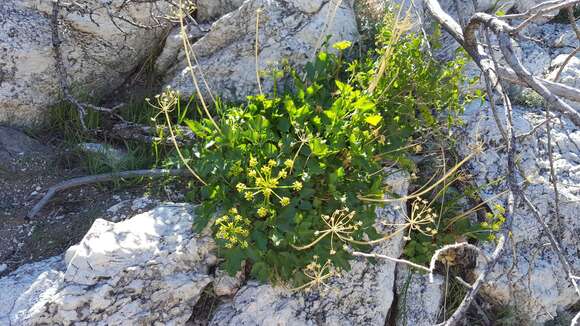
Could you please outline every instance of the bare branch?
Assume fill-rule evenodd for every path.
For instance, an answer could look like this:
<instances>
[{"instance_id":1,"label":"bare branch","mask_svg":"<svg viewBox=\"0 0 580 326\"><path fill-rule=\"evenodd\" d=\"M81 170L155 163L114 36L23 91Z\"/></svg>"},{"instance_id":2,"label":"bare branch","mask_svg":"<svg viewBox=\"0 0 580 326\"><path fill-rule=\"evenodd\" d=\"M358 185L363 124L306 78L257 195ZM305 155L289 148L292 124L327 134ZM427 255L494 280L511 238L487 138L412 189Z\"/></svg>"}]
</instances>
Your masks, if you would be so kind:
<instances>
[{"instance_id":1,"label":"bare branch","mask_svg":"<svg viewBox=\"0 0 580 326\"><path fill-rule=\"evenodd\" d=\"M38 214L42 209L57 192L84 185L107 182L124 178L147 177L181 176L190 176L189 171L182 169L154 169L152 170L136 170L101 174L76 178L62 182L49 188L47 192L44 196L30 211L27 215L28 218L32 218Z\"/></svg>"},{"instance_id":2,"label":"bare branch","mask_svg":"<svg viewBox=\"0 0 580 326\"><path fill-rule=\"evenodd\" d=\"M470 306L474 300L476 295L480 288L486 281L487 277L491 272L499 259L505 245L505 237L503 234L499 237L497 245L488 263L483 271L479 275L471 287L468 293L459 306L450 318L445 322L440 325L448 326L461 325L462 320Z\"/></svg>"},{"instance_id":3,"label":"bare branch","mask_svg":"<svg viewBox=\"0 0 580 326\"><path fill-rule=\"evenodd\" d=\"M79 118L82 128L87 130L84 120L86 113L86 108L89 108L95 111L105 112L113 114L115 110L122 106L122 103L113 108L105 108L86 103L82 103L71 94L69 85L67 80L66 71L64 64L60 46L62 42L59 35L59 24L58 20L59 14L59 8L60 0L54 0L53 2L51 22L52 36L52 45L56 69L58 75L60 87L64 97L67 101L76 106L79 113Z\"/></svg>"},{"instance_id":4,"label":"bare branch","mask_svg":"<svg viewBox=\"0 0 580 326\"><path fill-rule=\"evenodd\" d=\"M526 82L521 80L513 70L499 64L497 71L494 71L489 61L489 55L485 52L483 48L476 43L466 44L466 40L460 25L450 16L443 10L437 0L425 0L425 6L438 23L440 23L445 30L470 54L476 64L482 69L483 73L489 75L495 85L498 77L504 80L524 86L528 86ZM560 96L573 101L580 102L580 90L574 88L566 85L538 78L535 79L542 84L556 96ZM475 33L475 25L472 32Z\"/></svg>"}]
</instances>

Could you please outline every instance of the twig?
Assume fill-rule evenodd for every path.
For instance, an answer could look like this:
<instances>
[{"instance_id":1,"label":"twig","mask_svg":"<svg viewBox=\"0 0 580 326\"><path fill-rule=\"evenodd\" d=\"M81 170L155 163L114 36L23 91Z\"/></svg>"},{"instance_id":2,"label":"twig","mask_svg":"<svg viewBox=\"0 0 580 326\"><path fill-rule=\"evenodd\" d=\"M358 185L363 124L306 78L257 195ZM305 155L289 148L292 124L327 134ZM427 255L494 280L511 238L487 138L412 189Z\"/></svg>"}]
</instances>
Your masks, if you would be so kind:
<instances>
[{"instance_id":1,"label":"twig","mask_svg":"<svg viewBox=\"0 0 580 326\"><path fill-rule=\"evenodd\" d=\"M508 63L515 71L519 78L525 81L527 85L543 97L553 109L567 116L572 122L578 126L580 126L580 113L574 109L569 105L551 92L533 76L529 73L518 58L516 57L512 46L510 37L505 33L499 33L499 39L500 47L505 59Z\"/></svg>"},{"instance_id":2,"label":"twig","mask_svg":"<svg viewBox=\"0 0 580 326\"><path fill-rule=\"evenodd\" d=\"M429 268L403 259L394 258L389 256L377 254L369 254L356 251L351 254L354 256L360 256L370 258L379 258L389 260L398 263L402 263L429 273L429 279L430 283L434 283L434 274L436 263L445 252L462 248L468 248L476 251L486 259L487 263L485 269L477 278L473 285L469 286L470 290L468 294L454 313L447 322L441 325L457 325L469 308L481 286L486 280L491 271L497 262L504 247L505 241L505 237L502 233L499 238L496 248L490 258L484 255L482 251L477 247L468 243L459 243L445 246L435 252L430 261Z\"/></svg>"},{"instance_id":3,"label":"twig","mask_svg":"<svg viewBox=\"0 0 580 326\"><path fill-rule=\"evenodd\" d=\"M492 65L488 62L484 61L490 57L484 52L483 47L476 45L467 45L461 28L457 22L443 10L437 0L426 0L425 3L427 9L436 20L470 55L476 64L481 68L484 73L492 69ZM563 84L554 82L539 78L535 79L551 91L554 95L562 97L573 101L580 102L580 90ZM489 73L492 77L493 84L496 84L497 77L512 83L524 86L529 87L524 81L520 80L513 70L502 65L499 65L497 71L493 70Z\"/></svg>"},{"instance_id":4,"label":"twig","mask_svg":"<svg viewBox=\"0 0 580 326\"><path fill-rule=\"evenodd\" d=\"M165 136L170 134L168 127L155 127L127 122L114 124L111 130L112 136L125 140L135 140L151 144L160 142L165 145L173 145L172 139L165 139L157 136L161 130ZM195 134L188 128L177 125L178 126L171 126L176 129L176 142L180 145L190 144L196 141Z\"/></svg>"},{"instance_id":5,"label":"twig","mask_svg":"<svg viewBox=\"0 0 580 326\"><path fill-rule=\"evenodd\" d=\"M571 60L571 59L575 57L578 52L580 51L580 47L577 47L568 55L564 61L561 66L558 70L554 78L554 82L558 82L560 78L563 71L568 64Z\"/></svg>"},{"instance_id":6,"label":"twig","mask_svg":"<svg viewBox=\"0 0 580 326\"><path fill-rule=\"evenodd\" d=\"M106 182L122 178L149 177L178 176L188 176L190 175L188 171L184 169L154 169L152 170L140 170L126 171L87 176L76 178L62 182L49 188L47 192L39 202L31 209L27 215L28 218L32 218L37 215L40 211L57 192L84 185Z\"/></svg>"},{"instance_id":7,"label":"twig","mask_svg":"<svg viewBox=\"0 0 580 326\"><path fill-rule=\"evenodd\" d=\"M120 104L112 108L106 108L86 103L82 103L71 94L69 85L67 79L64 63L60 46L62 42L59 36L58 21L60 0L54 0L52 6L51 28L52 32L52 46L55 62L56 71L58 75L60 87L64 97L67 101L76 106L79 113L79 118L82 128L86 130L87 128L84 119L86 115L86 108L89 108L95 111L106 112L114 115L120 117L113 112L124 104Z\"/></svg>"},{"instance_id":8,"label":"twig","mask_svg":"<svg viewBox=\"0 0 580 326\"><path fill-rule=\"evenodd\" d=\"M580 312L578 312L571 322L571 326L579 326L580 324Z\"/></svg>"},{"instance_id":9,"label":"twig","mask_svg":"<svg viewBox=\"0 0 580 326\"><path fill-rule=\"evenodd\" d=\"M430 273L431 271L430 269L426 267L412 262L407 260L395 258L389 256L378 254L370 254L356 251L351 253L354 256L359 256L369 258L379 258L388 260L392 261L396 263L400 263L405 264L410 266L427 272Z\"/></svg>"}]
</instances>

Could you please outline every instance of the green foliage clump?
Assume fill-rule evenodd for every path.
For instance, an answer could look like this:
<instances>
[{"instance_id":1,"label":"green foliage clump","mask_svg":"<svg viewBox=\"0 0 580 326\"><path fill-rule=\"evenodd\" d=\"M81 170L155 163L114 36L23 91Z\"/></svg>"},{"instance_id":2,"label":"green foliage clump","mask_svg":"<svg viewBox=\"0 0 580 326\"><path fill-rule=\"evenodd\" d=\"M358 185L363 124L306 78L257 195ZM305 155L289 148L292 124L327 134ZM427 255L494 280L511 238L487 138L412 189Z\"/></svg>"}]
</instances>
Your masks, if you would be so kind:
<instances>
[{"instance_id":1,"label":"green foliage clump","mask_svg":"<svg viewBox=\"0 0 580 326\"><path fill-rule=\"evenodd\" d=\"M190 197L202 203L198 211L197 227L201 229L209 224L214 231L226 269L231 273L238 271L245 260L251 267L251 274L260 280L283 281L292 280L298 285L314 280L306 271L325 270L331 267L349 269L347 246L366 251L368 241L382 238L374 229L376 203L362 202L361 197L382 198L386 190L383 184L387 165L396 165L410 170L415 167L407 149L410 142L419 132L440 128L439 113L446 112L444 121L452 123L461 108L458 86L465 81L461 76L462 59L441 66L423 51L423 39L417 35L393 36L391 27L386 26L377 39L377 48L364 57L345 63L351 43L345 42L335 43L333 51L320 51L313 62L306 65L303 76L289 67L287 76L275 81L275 85L284 84L284 92L279 94L250 96L242 105L217 106L218 117L184 121L201 142L191 148L181 148L186 161L206 184L191 191ZM313 262L326 262L323 267Z\"/></svg>"}]
</instances>

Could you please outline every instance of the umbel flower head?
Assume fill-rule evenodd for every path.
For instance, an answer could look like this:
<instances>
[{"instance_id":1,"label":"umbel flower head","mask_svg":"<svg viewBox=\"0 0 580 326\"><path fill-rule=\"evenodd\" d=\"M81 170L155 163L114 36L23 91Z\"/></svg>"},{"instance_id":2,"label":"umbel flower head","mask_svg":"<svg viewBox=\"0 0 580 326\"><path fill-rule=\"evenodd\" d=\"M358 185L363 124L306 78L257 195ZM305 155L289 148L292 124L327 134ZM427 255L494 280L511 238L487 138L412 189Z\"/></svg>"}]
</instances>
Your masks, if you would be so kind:
<instances>
[{"instance_id":1,"label":"umbel flower head","mask_svg":"<svg viewBox=\"0 0 580 326\"><path fill-rule=\"evenodd\" d=\"M404 237L406 241L411 239L411 234L413 231L417 231L427 236L434 236L438 233L436 225L436 220L438 216L430 206L430 203L418 196L417 199L412 203L410 217L405 213L405 223L394 224L388 223L383 223L384 225L401 227L399 230L407 230L407 235Z\"/></svg>"},{"instance_id":2,"label":"umbel flower head","mask_svg":"<svg viewBox=\"0 0 580 326\"><path fill-rule=\"evenodd\" d=\"M281 206L285 206L289 205L291 201L289 197L280 195L278 190L285 189L290 189L296 191L300 191L303 185L300 181L296 181L290 185L284 185L280 184L288 177L288 171L293 165L293 160L286 160L282 166L276 160L270 159L266 164L259 166L257 159L252 157L249 162L249 167L247 171L247 175L250 179L252 184L248 185L239 182L236 186L237 191L243 194L244 198L251 202L259 196L263 197L263 201L262 205L257 212L258 216L263 218L267 216L268 212L267 208L272 203L272 199L275 198Z\"/></svg>"},{"instance_id":3,"label":"umbel flower head","mask_svg":"<svg viewBox=\"0 0 580 326\"><path fill-rule=\"evenodd\" d=\"M360 229L363 224L362 221L356 221L355 217L356 215L356 211L352 211L348 208L336 209L331 215L322 215L321 217L326 227L324 230L318 230L313 233L317 238L307 245L303 246L292 246L297 250L303 250L311 248L326 237L330 235L330 255L335 255L337 252L335 246L335 241L340 241L344 246L348 243L359 243L358 241L354 240L353 235L356 231Z\"/></svg>"},{"instance_id":4,"label":"umbel flower head","mask_svg":"<svg viewBox=\"0 0 580 326\"><path fill-rule=\"evenodd\" d=\"M292 290L297 291L304 289L310 289L322 286L328 287L326 280L338 274L333 266L331 261L327 259L324 264L319 263L319 257L315 255L312 262L307 265L303 270L305 276L311 280L303 285Z\"/></svg>"},{"instance_id":5,"label":"umbel flower head","mask_svg":"<svg viewBox=\"0 0 580 326\"><path fill-rule=\"evenodd\" d=\"M215 224L218 229L215 238L225 240L225 248L232 248L239 245L242 248L246 248L250 245L247 240L249 236L249 227L252 221L238 214L237 208L233 208L228 211L228 214L224 215L216 220Z\"/></svg>"}]
</instances>

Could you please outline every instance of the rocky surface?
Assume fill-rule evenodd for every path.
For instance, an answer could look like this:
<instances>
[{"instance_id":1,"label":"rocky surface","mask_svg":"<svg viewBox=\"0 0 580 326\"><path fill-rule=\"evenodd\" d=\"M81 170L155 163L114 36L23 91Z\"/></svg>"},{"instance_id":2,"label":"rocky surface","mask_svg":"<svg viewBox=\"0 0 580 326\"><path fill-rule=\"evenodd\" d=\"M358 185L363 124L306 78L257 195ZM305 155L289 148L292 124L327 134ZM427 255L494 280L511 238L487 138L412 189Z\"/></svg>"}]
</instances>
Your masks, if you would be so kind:
<instances>
[{"instance_id":1,"label":"rocky surface","mask_svg":"<svg viewBox=\"0 0 580 326\"><path fill-rule=\"evenodd\" d=\"M411 271L404 264L397 266L397 273L396 286L398 298L398 304L395 324L402 326L429 326L436 325L441 314L445 293L445 281L443 277L439 275L435 275L434 282L430 282L428 276L415 271Z\"/></svg>"},{"instance_id":2,"label":"rocky surface","mask_svg":"<svg viewBox=\"0 0 580 326\"><path fill-rule=\"evenodd\" d=\"M201 91L207 95L209 90L202 81L203 76L212 92L227 100L242 100L248 95L259 94L256 72L255 40L256 36L256 19L259 10L259 34L258 70L267 72L274 68L279 68L284 61L297 68L303 66L314 54L326 35L332 35L330 43L343 40L356 40L358 35L354 12L350 1L342 1L338 7L335 1L309 0L286 1L280 0L250 0L244 2L240 8L224 16L214 23L208 33L192 45L192 50L197 57L199 63L194 69ZM183 94L192 94L197 93L183 52L178 55L177 63L167 74L168 82ZM262 78L262 87L265 92L272 90L273 82L270 78Z\"/></svg>"},{"instance_id":3,"label":"rocky surface","mask_svg":"<svg viewBox=\"0 0 580 326\"><path fill-rule=\"evenodd\" d=\"M197 0L196 3L197 12L196 13L196 17L198 22L205 22L218 19L228 13L233 11L237 9L242 5L245 0Z\"/></svg>"},{"instance_id":4,"label":"rocky surface","mask_svg":"<svg viewBox=\"0 0 580 326\"><path fill-rule=\"evenodd\" d=\"M512 305L517 302L515 309L531 320L542 322L548 320L579 302L579 299L552 249L547 245L548 241L541 227L535 220L529 210L520 203L515 212L512 228L513 236L513 250L506 251L483 290L489 296L505 305ZM524 192L537 207L541 214L561 242L566 256L576 270L580 270L580 256L578 251L580 247L580 221L578 217L580 204L580 130L563 118L561 123L554 124L552 132L554 147L554 159L559 187L560 209L560 219L556 220L554 193L549 176L549 162L548 158L546 128L539 128L533 137L527 137L519 143L518 164L520 171L524 171L527 184ZM501 136L487 106L481 107L477 102L467 107L465 114L466 128L460 142L460 153L467 156L478 141L484 144L484 152L473 159L469 165L469 169L477 185L483 187L481 194L485 200L507 189L504 182L499 182L506 174L506 155ZM514 106L514 123L516 132L520 135L530 132L535 126L544 121L545 113L540 109L518 106ZM505 201L499 201L505 208Z\"/></svg>"},{"instance_id":5,"label":"rocky surface","mask_svg":"<svg viewBox=\"0 0 580 326\"><path fill-rule=\"evenodd\" d=\"M270 285L262 285L252 282L240 289L231 302L219 307L210 324L222 326L227 325L367 325L384 325L393 302L395 279L395 266L393 262L380 260L375 265L364 259L356 259L351 262L352 270L330 280L327 287L314 288L309 292L296 292L280 287L274 287ZM400 204L377 209L377 222L400 223L404 220ZM404 242L401 236L395 236L389 241L383 242L373 250L377 253L397 257L401 255ZM408 186L408 178L402 174L397 174L390 177L387 182L397 194L406 195ZM379 230L383 232L393 231L380 225Z\"/></svg>"},{"instance_id":6,"label":"rocky surface","mask_svg":"<svg viewBox=\"0 0 580 326\"><path fill-rule=\"evenodd\" d=\"M210 238L193 234L191 228L193 220L192 207L188 205L166 204L148 212L119 223L97 220L82 241L68 250L64 256L54 257L41 262L24 266L0 280L0 288L9 290L0 299L0 323L16 325L68 325L81 322L98 325L125 325L129 320L131 324L149 324L160 323L174 325L184 324L191 316L191 310L205 287L210 283L209 268L218 262L213 254L214 244Z\"/></svg>"},{"instance_id":7,"label":"rocky surface","mask_svg":"<svg viewBox=\"0 0 580 326\"><path fill-rule=\"evenodd\" d=\"M59 100L59 84L52 47L51 26L52 2L35 0L5 0L0 7L0 94L0 123L7 123L17 125L30 125L43 120L46 109ZM69 83L79 94L99 99L121 85L131 74L155 49L155 45L160 43L166 28L144 29L139 28L118 18L111 20L104 6L100 6L92 15L82 14L75 10L61 10L60 38L64 42L61 46ZM132 2L122 9L123 0L106 1L115 14L144 25L155 24L150 13L155 12L161 16L170 8L167 1Z\"/></svg>"},{"instance_id":8,"label":"rocky surface","mask_svg":"<svg viewBox=\"0 0 580 326\"><path fill-rule=\"evenodd\" d=\"M540 324L577 308L573 308L580 300L569 282L544 233L527 208L520 204L517 208L512 228L513 242L490 277L491 281L481 290L492 302L516 312L517 317L529 324ZM550 171L547 150L547 136L545 127L538 128L534 135L521 140L517 157L519 170L525 173L527 184L524 190L561 241L566 255L576 270L580 270L579 247L580 222L578 218L580 182L580 130L563 118L555 123L551 134L554 145L554 159L560 194L560 220L555 218L554 193L549 175ZM505 190L506 158L504 143L487 104L473 103L467 106L464 118L466 124L462 129L459 139L459 151L462 156L468 156L479 142L484 144L484 152L469 163L469 170L476 184L483 189L480 193L483 199L488 199ZM535 41L521 40L515 51L528 70L538 77L554 79L565 58L578 44L572 29L568 24L552 22L544 24L531 24L526 31L526 35L534 35ZM516 134L523 135L545 121L545 103L532 91L513 86L508 89L514 105L514 119ZM577 58L572 58L563 71L559 81L577 88L580 75ZM542 1L503 2L516 13L525 11ZM443 38L443 56L450 56L458 45L448 35ZM465 72L469 75L479 75L479 70L471 64ZM456 14L455 5L450 6L442 1L452 14ZM499 116L504 120L504 108L499 105ZM484 84L478 83L473 87L482 89ZM505 206L504 198L495 202ZM497 59L503 62L498 51Z\"/></svg>"}]
</instances>

